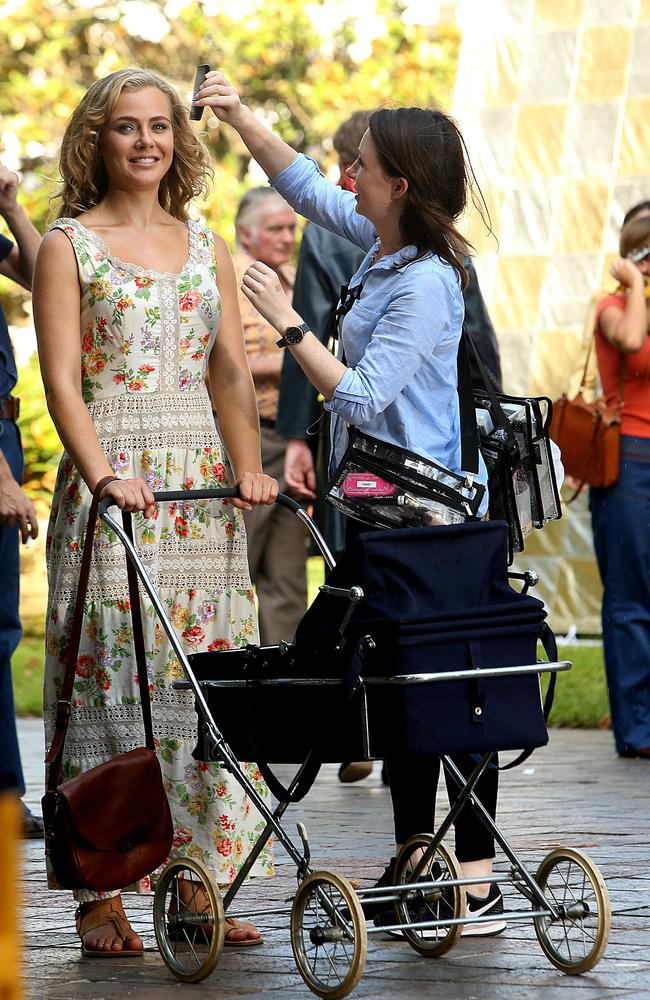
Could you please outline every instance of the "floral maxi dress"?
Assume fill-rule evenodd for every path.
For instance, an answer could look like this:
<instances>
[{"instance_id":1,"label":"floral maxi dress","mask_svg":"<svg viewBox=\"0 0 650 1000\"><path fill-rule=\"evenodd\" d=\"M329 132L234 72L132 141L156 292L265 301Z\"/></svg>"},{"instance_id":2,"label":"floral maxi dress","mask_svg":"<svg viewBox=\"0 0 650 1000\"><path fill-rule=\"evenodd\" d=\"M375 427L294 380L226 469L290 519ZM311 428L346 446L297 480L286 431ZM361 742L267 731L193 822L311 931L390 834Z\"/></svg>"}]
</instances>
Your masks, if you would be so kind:
<instances>
[{"instance_id":1,"label":"floral maxi dress","mask_svg":"<svg viewBox=\"0 0 650 1000\"><path fill-rule=\"evenodd\" d=\"M205 362L217 334L220 312L212 234L202 222L188 222L189 257L179 274L163 274L116 259L97 235L74 219L59 219L55 224L70 240L76 256L81 289L82 391L104 453L118 478L144 477L153 490L201 489L232 485L231 471L215 425L204 381ZM134 514L135 543L155 588L188 652L227 649L258 640L242 517L232 505L221 503L160 504L153 519ZM183 671L148 601L142 600L155 741L174 822L173 856L190 856L204 863L220 884L230 883L265 825L244 791L218 764L193 760L198 723L191 692L176 692L171 686ZM66 779L144 743L133 647L124 548L102 522L96 534L63 768ZM48 594L44 712L47 746L53 738L55 706L63 676L90 498L89 491L66 453L59 467L47 538ZM273 875L270 846L266 844L251 873ZM244 767L260 795L269 794L254 763ZM149 878L137 884L138 891L149 891ZM96 897L85 890L76 895L82 900Z\"/></svg>"}]
</instances>

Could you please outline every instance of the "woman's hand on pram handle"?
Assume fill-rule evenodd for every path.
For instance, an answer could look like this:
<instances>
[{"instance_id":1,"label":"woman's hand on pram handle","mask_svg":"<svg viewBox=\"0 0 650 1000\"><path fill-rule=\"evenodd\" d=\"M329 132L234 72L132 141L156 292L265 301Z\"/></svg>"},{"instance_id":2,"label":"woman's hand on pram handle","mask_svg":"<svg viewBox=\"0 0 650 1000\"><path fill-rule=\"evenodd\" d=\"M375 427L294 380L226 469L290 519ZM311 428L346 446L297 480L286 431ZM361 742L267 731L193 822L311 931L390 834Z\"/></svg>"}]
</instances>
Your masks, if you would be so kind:
<instances>
[{"instance_id":1,"label":"woman's hand on pram handle","mask_svg":"<svg viewBox=\"0 0 650 1000\"><path fill-rule=\"evenodd\" d=\"M116 478L107 484L101 492L100 499L111 498L121 510L132 511L142 511L145 517L151 517L155 512L155 499L153 493L143 478L120 479Z\"/></svg>"},{"instance_id":2,"label":"woman's hand on pram handle","mask_svg":"<svg viewBox=\"0 0 650 1000\"><path fill-rule=\"evenodd\" d=\"M275 503L279 490L278 482L266 474L258 472L243 472L236 480L235 484L239 490L239 497L232 500L233 505L243 510L251 510L255 505Z\"/></svg>"}]
</instances>

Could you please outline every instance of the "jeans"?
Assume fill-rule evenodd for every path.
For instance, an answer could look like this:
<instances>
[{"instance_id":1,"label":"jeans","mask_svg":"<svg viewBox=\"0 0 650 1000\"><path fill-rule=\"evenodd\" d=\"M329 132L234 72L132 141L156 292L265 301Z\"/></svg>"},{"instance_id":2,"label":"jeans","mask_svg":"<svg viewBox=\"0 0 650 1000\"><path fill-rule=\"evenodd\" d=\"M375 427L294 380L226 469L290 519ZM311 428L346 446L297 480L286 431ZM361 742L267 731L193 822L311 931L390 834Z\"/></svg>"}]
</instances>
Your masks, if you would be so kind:
<instances>
[{"instance_id":1,"label":"jeans","mask_svg":"<svg viewBox=\"0 0 650 1000\"><path fill-rule=\"evenodd\" d=\"M0 523L0 564L2 575L2 584L0 588L0 791L16 789L22 797L25 789L17 736L11 670L11 658L21 637L21 627L19 615L19 583L20 577L19 554L19 530L17 526L10 528ZM15 422L8 420L0 420L0 448L17 482L22 483L23 459L19 432Z\"/></svg>"},{"instance_id":2,"label":"jeans","mask_svg":"<svg viewBox=\"0 0 650 1000\"><path fill-rule=\"evenodd\" d=\"M602 628L605 663L613 732L617 752L623 754L650 747L650 439L623 436L621 440L621 468L619 481L609 488L589 490L595 552L604 589L602 608Z\"/></svg>"}]
</instances>

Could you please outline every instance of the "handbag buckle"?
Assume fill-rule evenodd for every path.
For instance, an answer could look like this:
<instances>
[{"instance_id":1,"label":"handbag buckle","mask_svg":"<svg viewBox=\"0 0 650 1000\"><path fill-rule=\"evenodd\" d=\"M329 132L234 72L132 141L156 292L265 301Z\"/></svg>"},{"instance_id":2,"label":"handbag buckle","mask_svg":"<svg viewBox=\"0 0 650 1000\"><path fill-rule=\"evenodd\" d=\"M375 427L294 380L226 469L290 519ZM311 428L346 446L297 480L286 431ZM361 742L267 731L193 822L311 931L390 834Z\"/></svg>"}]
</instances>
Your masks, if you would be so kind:
<instances>
[{"instance_id":1,"label":"handbag buckle","mask_svg":"<svg viewBox=\"0 0 650 1000\"><path fill-rule=\"evenodd\" d=\"M59 699L56 704L56 725L67 723L69 719L71 710L71 700Z\"/></svg>"}]
</instances>

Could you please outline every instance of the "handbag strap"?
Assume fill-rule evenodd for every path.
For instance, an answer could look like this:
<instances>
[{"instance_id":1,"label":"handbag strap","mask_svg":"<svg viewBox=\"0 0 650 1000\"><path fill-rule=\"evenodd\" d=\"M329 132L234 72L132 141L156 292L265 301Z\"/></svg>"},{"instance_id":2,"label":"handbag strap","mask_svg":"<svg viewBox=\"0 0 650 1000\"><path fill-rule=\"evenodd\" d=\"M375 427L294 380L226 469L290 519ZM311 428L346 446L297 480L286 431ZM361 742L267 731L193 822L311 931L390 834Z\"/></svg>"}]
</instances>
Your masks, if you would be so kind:
<instances>
[{"instance_id":1,"label":"handbag strap","mask_svg":"<svg viewBox=\"0 0 650 1000\"><path fill-rule=\"evenodd\" d=\"M620 356L618 374L618 384L617 388L618 396L618 404L622 409L624 400L624 384L627 367L627 355L620 351ZM588 368L591 355L595 342L596 335L597 323L594 323L593 330L589 340L586 356L579 389L580 394L586 386Z\"/></svg>"},{"instance_id":2,"label":"handbag strap","mask_svg":"<svg viewBox=\"0 0 650 1000\"><path fill-rule=\"evenodd\" d=\"M139 596L138 575L127 551L126 556L128 587L132 626L134 650L137 668L141 705L145 736L145 744L147 748L155 752L149 685L141 608ZM133 545L132 513L122 511L123 526L126 534Z\"/></svg>"},{"instance_id":3,"label":"handbag strap","mask_svg":"<svg viewBox=\"0 0 650 1000\"><path fill-rule=\"evenodd\" d=\"M491 414L497 426L501 430L510 455L518 461L521 457L516 437L511 424L502 407L492 380L482 360L471 336L465 324L463 324L462 338L473 355L475 363L483 381L484 388L491 405ZM474 420L476 421L475 411Z\"/></svg>"},{"instance_id":4,"label":"handbag strap","mask_svg":"<svg viewBox=\"0 0 650 1000\"><path fill-rule=\"evenodd\" d=\"M94 490L88 516L78 584L67 655L65 672L56 708L54 737L44 761L49 768L47 790L54 791L59 783L65 739L70 719L72 695L84 615L84 608L88 585L97 512L102 492L108 484L119 479L115 476L106 476L99 481ZM144 653L144 642L139 643L136 637L137 630L134 622L134 645L138 662L138 674L145 726L147 730L146 712L148 707L150 730L151 722L148 688L146 681L146 660L144 673L145 683L143 687L138 648ZM137 577L134 601L130 577L129 586L132 619L136 606L135 616L140 622L140 635L142 635L142 628L137 590ZM153 737L149 743L149 733L147 733L147 745L153 747ZM130 566L131 561L127 560L127 573ZM144 691L148 697L143 697Z\"/></svg>"}]
</instances>

